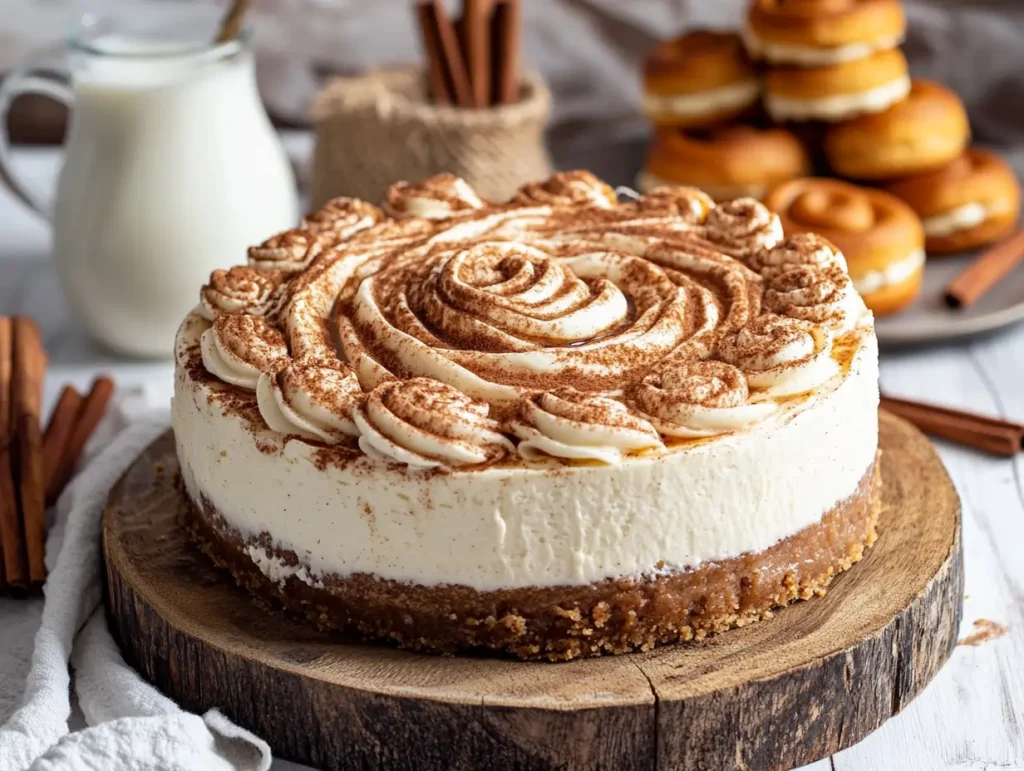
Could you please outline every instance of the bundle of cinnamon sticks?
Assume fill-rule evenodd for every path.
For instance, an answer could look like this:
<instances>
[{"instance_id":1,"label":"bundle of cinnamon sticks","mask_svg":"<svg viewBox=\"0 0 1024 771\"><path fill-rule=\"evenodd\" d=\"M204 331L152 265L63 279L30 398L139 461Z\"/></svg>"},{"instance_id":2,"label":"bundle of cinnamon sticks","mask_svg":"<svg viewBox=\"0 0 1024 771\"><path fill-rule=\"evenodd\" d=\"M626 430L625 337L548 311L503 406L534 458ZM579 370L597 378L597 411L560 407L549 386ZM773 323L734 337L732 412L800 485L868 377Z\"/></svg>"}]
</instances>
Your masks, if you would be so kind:
<instances>
[{"instance_id":1,"label":"bundle of cinnamon sticks","mask_svg":"<svg viewBox=\"0 0 1024 771\"><path fill-rule=\"evenodd\" d=\"M103 415L113 390L113 382L107 377L98 378L86 399L69 387L65 391L44 434L41 428L43 383L48 361L37 325L27 317L0 317L0 590L22 595L41 586L46 576L44 553L46 530L46 506L55 501L71 477L85 444Z\"/></svg>"},{"instance_id":2,"label":"bundle of cinnamon sticks","mask_svg":"<svg viewBox=\"0 0 1024 771\"><path fill-rule=\"evenodd\" d=\"M443 0L420 0L416 6L417 18L427 61L427 72L431 95L435 103L470 108L483 108L514 103L519 98L521 18L521 0L464 0L461 17L454 21L448 14Z\"/></svg>"},{"instance_id":3,"label":"bundle of cinnamon sticks","mask_svg":"<svg viewBox=\"0 0 1024 771\"><path fill-rule=\"evenodd\" d=\"M882 396L880 402L882 408L908 421L924 433L941 438L993 455L1011 457L1024 452L1024 424L999 419L911 400Z\"/></svg>"}]
</instances>

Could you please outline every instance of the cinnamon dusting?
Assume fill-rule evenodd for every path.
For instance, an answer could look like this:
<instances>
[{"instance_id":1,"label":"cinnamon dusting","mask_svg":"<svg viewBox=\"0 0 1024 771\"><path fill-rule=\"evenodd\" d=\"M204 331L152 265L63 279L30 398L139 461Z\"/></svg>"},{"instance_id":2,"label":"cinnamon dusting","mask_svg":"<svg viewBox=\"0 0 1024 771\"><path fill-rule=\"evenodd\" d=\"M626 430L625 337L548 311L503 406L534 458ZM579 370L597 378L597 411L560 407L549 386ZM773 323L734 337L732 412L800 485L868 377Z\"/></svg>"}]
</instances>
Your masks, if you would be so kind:
<instances>
[{"instance_id":1,"label":"cinnamon dusting","mask_svg":"<svg viewBox=\"0 0 1024 771\"><path fill-rule=\"evenodd\" d=\"M622 405L633 431L645 417L628 395L681 363L722 358L739 367L730 377L749 377L745 363L783 356L772 367L802 366L803 360L784 360L786 337L748 337L741 356L722 356L738 335L760 323L764 307L784 319L839 328L849 313L849 278L835 253L810 236L783 241L778 219L752 198L718 205L693 189L658 189L634 202L619 203L611 188L587 172L565 172L524 188L507 204L484 203L462 180L448 175L394 186L388 193L387 211L405 215L425 200L447 214L434 220L411 216L390 220L377 206L341 197L303 219L302 228L286 231L249 250L253 266L215 272L203 294L204 306L217 323L224 349L273 376L276 392L287 406L293 393L345 424L351 414L364 414L372 391L390 382L407 382L429 373L438 384L487 405L487 429L503 434L500 454L483 447L478 468L502 463L514 445L512 426L523 398L574 391ZM211 385L211 397L261 431L266 427L252 393L215 382L188 351L186 369L193 381ZM356 430L323 429L324 447L298 427L276 446L296 439L314 444L316 465L348 464L367 449L355 441ZM464 441L452 432L450 401L425 398L411 427L451 445ZM831 355L847 370L861 337L838 338ZM625 417L589 411L596 424L626 427ZM688 385L682 398L700 402ZM771 373L754 368L760 384ZM692 445L672 439L672 447Z\"/></svg>"}]
</instances>

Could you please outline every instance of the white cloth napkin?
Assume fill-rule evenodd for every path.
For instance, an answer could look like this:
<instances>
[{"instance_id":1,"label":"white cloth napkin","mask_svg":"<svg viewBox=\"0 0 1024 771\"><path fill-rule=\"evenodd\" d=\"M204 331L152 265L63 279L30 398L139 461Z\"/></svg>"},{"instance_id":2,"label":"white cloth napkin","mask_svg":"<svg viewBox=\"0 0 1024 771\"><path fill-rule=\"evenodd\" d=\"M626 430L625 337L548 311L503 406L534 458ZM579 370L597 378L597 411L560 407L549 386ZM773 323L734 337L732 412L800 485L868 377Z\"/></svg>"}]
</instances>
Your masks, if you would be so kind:
<instances>
[{"instance_id":1,"label":"white cloth napkin","mask_svg":"<svg viewBox=\"0 0 1024 771\"><path fill-rule=\"evenodd\" d=\"M21 705L0 729L0 769L7 771L143 771L268 771L272 758L267 744L213 709L202 716L184 712L126 665L108 631L101 602L101 516L109 490L135 458L169 426L167 410L147 410L141 392L122 394L99 428L90 447L103 449L89 460L58 503L56 521L47 542L47 564L51 572L44 588L45 602ZM69 664L75 671L74 690L88 726L84 730L69 732L71 704Z\"/></svg>"}]
</instances>

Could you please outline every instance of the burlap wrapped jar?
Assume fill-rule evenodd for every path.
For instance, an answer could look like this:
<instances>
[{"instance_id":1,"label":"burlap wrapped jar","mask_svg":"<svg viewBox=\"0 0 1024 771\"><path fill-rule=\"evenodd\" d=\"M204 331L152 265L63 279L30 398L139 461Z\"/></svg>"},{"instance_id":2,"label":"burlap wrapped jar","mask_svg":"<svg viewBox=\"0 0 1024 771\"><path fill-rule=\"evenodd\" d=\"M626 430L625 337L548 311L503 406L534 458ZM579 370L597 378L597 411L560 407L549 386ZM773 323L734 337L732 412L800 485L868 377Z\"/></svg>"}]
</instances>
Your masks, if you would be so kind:
<instances>
[{"instance_id":1,"label":"burlap wrapped jar","mask_svg":"<svg viewBox=\"0 0 1024 771\"><path fill-rule=\"evenodd\" d=\"M309 205L316 208L338 194L377 202L394 181L417 180L446 171L462 177L479 193L492 200L506 200L520 184L547 177L553 169L544 144L544 131L550 109L550 93L541 79L534 75L524 76L520 101L514 104L483 109L467 109L433 104L428 100L422 71L413 68L380 71L354 78L341 78L330 81L314 103L316 143Z\"/></svg>"}]
</instances>

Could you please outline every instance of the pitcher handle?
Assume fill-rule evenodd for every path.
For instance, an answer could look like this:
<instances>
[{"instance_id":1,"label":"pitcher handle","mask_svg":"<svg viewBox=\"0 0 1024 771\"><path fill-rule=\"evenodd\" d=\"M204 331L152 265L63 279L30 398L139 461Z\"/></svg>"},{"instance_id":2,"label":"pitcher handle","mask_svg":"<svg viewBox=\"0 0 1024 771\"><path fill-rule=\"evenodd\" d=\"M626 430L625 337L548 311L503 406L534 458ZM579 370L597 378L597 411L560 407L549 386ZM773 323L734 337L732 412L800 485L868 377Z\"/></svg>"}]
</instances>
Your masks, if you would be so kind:
<instances>
[{"instance_id":1,"label":"pitcher handle","mask_svg":"<svg viewBox=\"0 0 1024 771\"><path fill-rule=\"evenodd\" d=\"M7 115L14 99L23 94L37 94L49 97L71 108L74 100L73 92L67 77L59 81L59 76L37 64L27 63L10 71L0 83L0 182L19 200L47 221L52 223L52 207L25 183L24 179L15 171L11 162L11 150L7 127Z\"/></svg>"}]
</instances>

